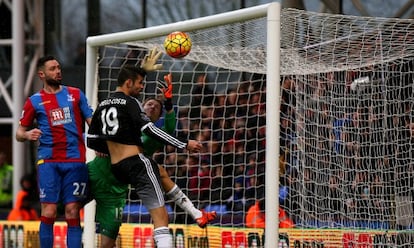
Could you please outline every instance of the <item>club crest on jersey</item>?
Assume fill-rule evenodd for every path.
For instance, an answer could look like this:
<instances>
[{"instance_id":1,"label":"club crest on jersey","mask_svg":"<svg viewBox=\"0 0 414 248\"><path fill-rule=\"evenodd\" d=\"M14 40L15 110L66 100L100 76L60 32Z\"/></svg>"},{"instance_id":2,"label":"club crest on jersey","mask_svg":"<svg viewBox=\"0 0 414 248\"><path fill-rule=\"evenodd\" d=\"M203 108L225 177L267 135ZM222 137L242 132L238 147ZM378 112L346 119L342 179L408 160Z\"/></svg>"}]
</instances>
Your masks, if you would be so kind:
<instances>
[{"instance_id":1,"label":"club crest on jersey","mask_svg":"<svg viewBox=\"0 0 414 248\"><path fill-rule=\"evenodd\" d=\"M69 94L67 95L68 99L67 97L68 102L72 102L76 100L75 99L72 94Z\"/></svg>"},{"instance_id":2,"label":"club crest on jersey","mask_svg":"<svg viewBox=\"0 0 414 248\"><path fill-rule=\"evenodd\" d=\"M45 198L46 197L45 190L44 188L40 188L39 191L39 198Z\"/></svg>"},{"instance_id":3,"label":"club crest on jersey","mask_svg":"<svg viewBox=\"0 0 414 248\"><path fill-rule=\"evenodd\" d=\"M65 107L63 108L59 108L51 110L50 113L51 124L54 126L66 124L72 122L72 119L70 109L69 107Z\"/></svg>"}]
</instances>

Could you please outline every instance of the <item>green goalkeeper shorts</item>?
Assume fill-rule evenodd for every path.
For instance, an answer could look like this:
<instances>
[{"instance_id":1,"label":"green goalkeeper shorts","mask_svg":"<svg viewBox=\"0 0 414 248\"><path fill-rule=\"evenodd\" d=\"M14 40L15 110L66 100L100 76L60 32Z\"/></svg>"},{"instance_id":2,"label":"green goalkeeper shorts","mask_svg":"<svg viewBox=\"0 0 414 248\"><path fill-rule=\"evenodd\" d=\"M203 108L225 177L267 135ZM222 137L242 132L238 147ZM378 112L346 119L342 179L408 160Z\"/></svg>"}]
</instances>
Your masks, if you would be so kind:
<instances>
[{"instance_id":1,"label":"green goalkeeper shorts","mask_svg":"<svg viewBox=\"0 0 414 248\"><path fill-rule=\"evenodd\" d=\"M101 234L116 240L122 221L122 212L126 202L126 197L128 190L128 185L119 182L114 176L111 171L111 163L109 158L95 157L95 159L88 163L89 179L90 189L92 197L96 200L96 214L95 219L99 226L99 230Z\"/></svg>"},{"instance_id":2,"label":"green goalkeeper shorts","mask_svg":"<svg viewBox=\"0 0 414 248\"><path fill-rule=\"evenodd\" d=\"M115 240L117 238L122 221L122 212L125 205L125 196L121 199L96 199L97 204L96 207L96 214L95 218L98 225L100 234L108 237Z\"/></svg>"}]
</instances>

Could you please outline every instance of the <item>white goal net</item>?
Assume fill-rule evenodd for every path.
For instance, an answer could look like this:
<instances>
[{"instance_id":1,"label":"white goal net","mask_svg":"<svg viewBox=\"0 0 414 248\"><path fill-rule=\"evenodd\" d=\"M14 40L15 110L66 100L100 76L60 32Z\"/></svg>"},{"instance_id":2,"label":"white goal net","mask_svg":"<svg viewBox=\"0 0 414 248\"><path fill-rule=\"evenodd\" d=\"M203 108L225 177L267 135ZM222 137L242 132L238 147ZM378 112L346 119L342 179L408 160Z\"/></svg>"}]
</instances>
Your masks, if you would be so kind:
<instances>
[{"instance_id":1,"label":"white goal net","mask_svg":"<svg viewBox=\"0 0 414 248\"><path fill-rule=\"evenodd\" d=\"M195 206L201 209L218 211L218 217L210 226L240 231L246 227L246 215L249 208L261 199L271 200L278 197L280 206L288 215L279 217L282 222L286 217L295 223L293 228L281 228L279 232L292 247L355 247L359 245L387 244L391 246L410 245L413 239L408 231L413 228L413 185L414 168L412 146L414 132L413 105L413 75L414 21L398 19L370 18L314 13L285 8L281 15L280 60L280 81L281 93L270 103L265 99L269 89L280 82L269 82L267 63L267 18L259 16L222 25L204 26L194 29L182 23L194 44L189 55L182 59L173 59L164 53L160 60L165 67L160 71L149 73L143 98L157 96L156 81L171 72L173 76L173 100L177 117L176 137L200 139L205 149L198 155L184 153L168 147L154 155L155 160L165 166L172 179L192 199ZM89 61L87 70L97 68L93 94L99 101L114 91L118 70L125 64L139 64L144 55L155 46L161 51L167 28L162 30L159 35L144 34L142 39L135 39L126 32L114 40L109 36L96 44L97 57ZM266 153L266 123L270 122L268 113L270 109L279 109L280 104L280 146L273 159L279 163L279 171L272 178L279 183L279 192L265 196L266 185L269 181ZM132 223L150 223L149 216L131 189L124 212L124 221ZM195 222L184 212L167 199L171 223L191 225ZM233 237L231 245L238 247L237 238Z\"/></svg>"}]
</instances>

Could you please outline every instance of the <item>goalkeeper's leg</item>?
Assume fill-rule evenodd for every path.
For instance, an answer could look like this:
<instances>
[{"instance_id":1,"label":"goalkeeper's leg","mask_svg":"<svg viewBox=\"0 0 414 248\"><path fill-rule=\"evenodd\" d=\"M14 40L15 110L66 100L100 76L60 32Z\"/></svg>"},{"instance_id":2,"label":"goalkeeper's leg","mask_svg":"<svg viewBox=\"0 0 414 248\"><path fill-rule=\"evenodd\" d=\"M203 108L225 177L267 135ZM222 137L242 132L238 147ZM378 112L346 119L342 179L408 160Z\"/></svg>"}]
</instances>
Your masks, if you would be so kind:
<instances>
[{"instance_id":1,"label":"goalkeeper's leg","mask_svg":"<svg viewBox=\"0 0 414 248\"><path fill-rule=\"evenodd\" d=\"M182 191L170 178L167 172L164 167L159 165L159 167L161 178L161 182L164 189L168 197L172 200L195 220L199 226L203 228L210 222L215 219L217 215L215 211L210 212L206 212L202 210L197 209L191 201Z\"/></svg>"}]
</instances>

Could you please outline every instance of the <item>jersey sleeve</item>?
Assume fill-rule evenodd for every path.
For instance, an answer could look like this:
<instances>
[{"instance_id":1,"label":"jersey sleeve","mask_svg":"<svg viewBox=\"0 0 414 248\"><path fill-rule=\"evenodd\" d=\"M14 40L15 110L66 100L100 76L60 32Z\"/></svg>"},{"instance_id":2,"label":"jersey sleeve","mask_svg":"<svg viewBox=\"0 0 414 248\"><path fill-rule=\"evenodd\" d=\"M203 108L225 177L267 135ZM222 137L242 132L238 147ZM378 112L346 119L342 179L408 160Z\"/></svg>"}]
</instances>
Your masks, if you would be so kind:
<instances>
[{"instance_id":1,"label":"jersey sleeve","mask_svg":"<svg viewBox=\"0 0 414 248\"><path fill-rule=\"evenodd\" d=\"M170 113L166 113L164 117L164 128L163 128L167 133L172 135L174 132L176 128L176 116L175 111L171 111Z\"/></svg>"},{"instance_id":2,"label":"jersey sleeve","mask_svg":"<svg viewBox=\"0 0 414 248\"><path fill-rule=\"evenodd\" d=\"M167 133L163 130L155 126L154 123L150 122L148 123L142 127L141 131L146 134L164 143L164 144L171 145L177 148L183 149L186 148L187 144L181 141Z\"/></svg>"},{"instance_id":3,"label":"jersey sleeve","mask_svg":"<svg viewBox=\"0 0 414 248\"><path fill-rule=\"evenodd\" d=\"M90 105L89 104L87 99L85 95L81 90L80 92L80 99L79 106L85 119L91 118L93 113L93 111Z\"/></svg>"},{"instance_id":4,"label":"jersey sleeve","mask_svg":"<svg viewBox=\"0 0 414 248\"><path fill-rule=\"evenodd\" d=\"M27 99L23 107L23 108L19 122L21 126L28 127L32 125L36 115L35 110L31 101L30 98L27 98Z\"/></svg>"}]
</instances>

